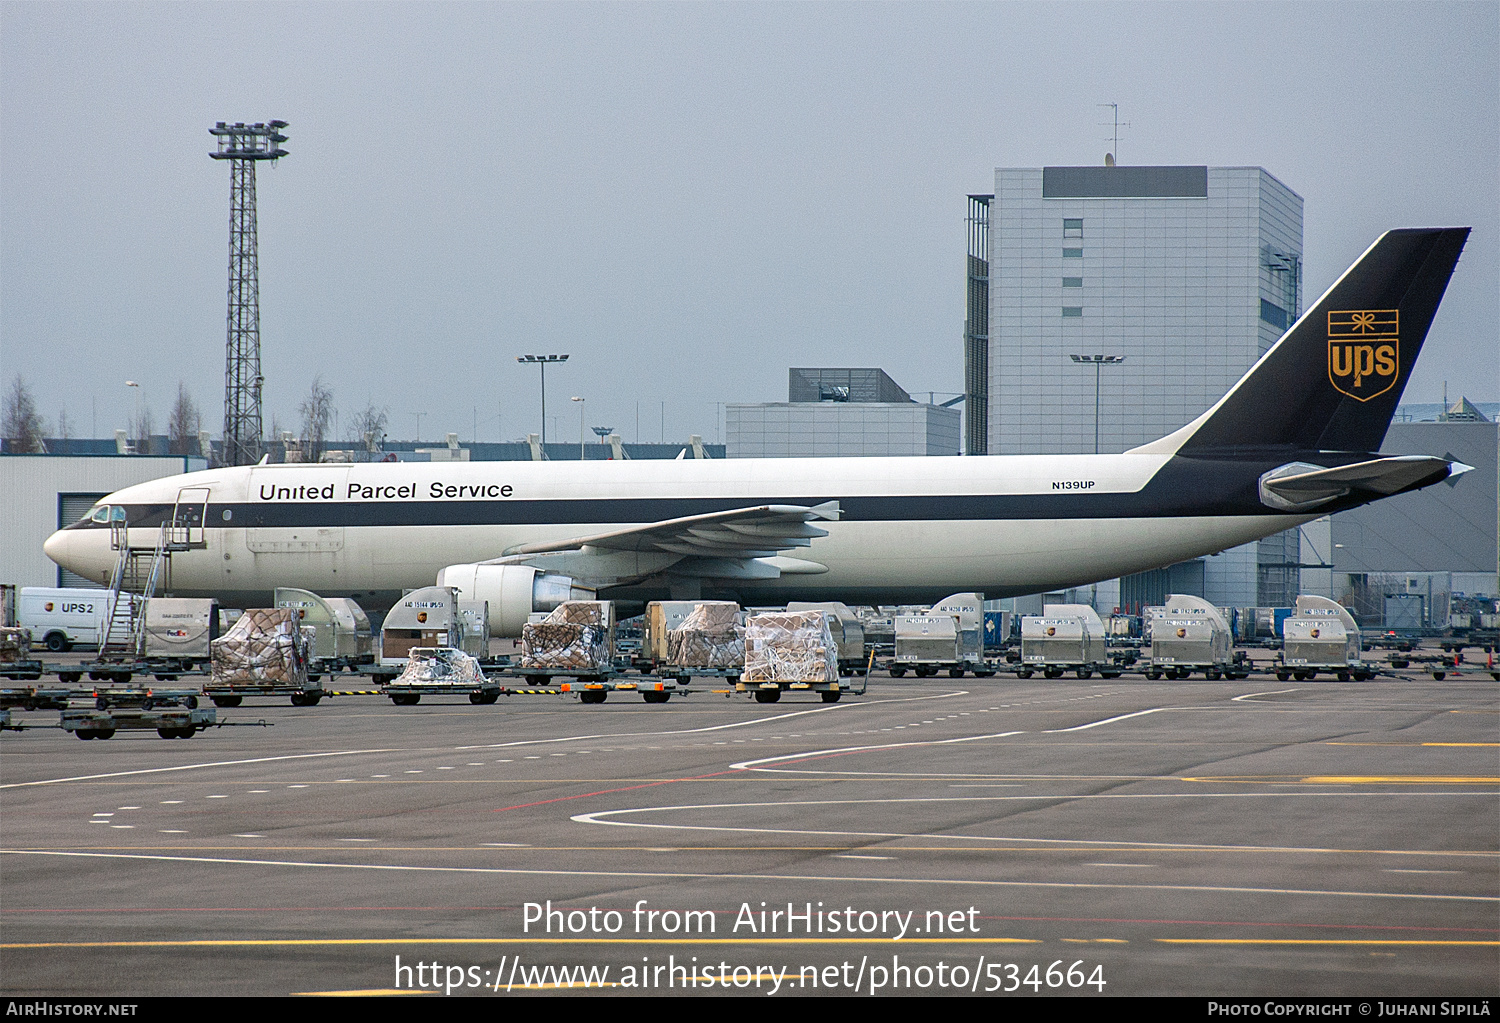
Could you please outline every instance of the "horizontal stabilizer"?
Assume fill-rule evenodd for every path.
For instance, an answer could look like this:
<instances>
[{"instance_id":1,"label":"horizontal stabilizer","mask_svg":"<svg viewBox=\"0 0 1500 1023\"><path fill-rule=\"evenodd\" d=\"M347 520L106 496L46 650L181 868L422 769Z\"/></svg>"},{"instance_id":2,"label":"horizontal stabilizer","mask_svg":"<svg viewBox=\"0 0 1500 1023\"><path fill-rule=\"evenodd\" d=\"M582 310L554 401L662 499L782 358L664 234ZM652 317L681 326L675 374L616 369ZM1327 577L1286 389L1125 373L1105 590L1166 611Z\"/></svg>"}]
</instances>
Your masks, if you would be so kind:
<instances>
[{"instance_id":1,"label":"horizontal stabilizer","mask_svg":"<svg viewBox=\"0 0 1500 1023\"><path fill-rule=\"evenodd\" d=\"M1408 455L1383 457L1329 469L1301 462L1290 463L1264 474L1260 479L1261 501L1269 507L1284 511L1309 510L1357 491L1374 498L1388 496L1414 487L1430 485L1452 475L1468 471L1471 467L1434 456Z\"/></svg>"}]
</instances>

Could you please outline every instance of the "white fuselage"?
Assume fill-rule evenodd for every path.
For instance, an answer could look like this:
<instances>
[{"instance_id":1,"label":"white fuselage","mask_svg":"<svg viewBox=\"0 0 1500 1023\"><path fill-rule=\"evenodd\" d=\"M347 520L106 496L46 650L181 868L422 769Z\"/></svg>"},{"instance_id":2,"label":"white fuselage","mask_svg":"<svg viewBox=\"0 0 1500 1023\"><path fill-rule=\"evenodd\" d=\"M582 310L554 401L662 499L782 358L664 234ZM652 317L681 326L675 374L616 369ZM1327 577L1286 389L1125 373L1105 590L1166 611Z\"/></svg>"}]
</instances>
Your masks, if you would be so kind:
<instances>
[{"instance_id":1,"label":"white fuselage","mask_svg":"<svg viewBox=\"0 0 1500 1023\"><path fill-rule=\"evenodd\" d=\"M781 578L704 583L704 591L732 591L748 602L838 598L856 602L918 600L971 589L995 597L1044 591L1105 579L1217 552L1310 519L1277 514L1191 515L1130 514L1125 508L1171 456L1162 453L1124 455L553 462L491 462L270 465L209 470L132 486L99 502L136 508L207 499L202 547L173 555L170 586L177 595L213 595L227 602L290 585L379 607L406 589L429 585L445 566L498 558L517 545L562 540L690 514L704 507L840 502L843 519L816 523L829 534L777 557ZM92 580L106 583L117 559L107 528L70 528L53 535L45 548L54 561ZM1029 510L1015 518L966 511L965 498L1016 499ZM153 546L157 528L131 529L132 546ZM642 584L630 596L666 595L664 585ZM1105 511L1078 518L1069 501Z\"/></svg>"}]
</instances>

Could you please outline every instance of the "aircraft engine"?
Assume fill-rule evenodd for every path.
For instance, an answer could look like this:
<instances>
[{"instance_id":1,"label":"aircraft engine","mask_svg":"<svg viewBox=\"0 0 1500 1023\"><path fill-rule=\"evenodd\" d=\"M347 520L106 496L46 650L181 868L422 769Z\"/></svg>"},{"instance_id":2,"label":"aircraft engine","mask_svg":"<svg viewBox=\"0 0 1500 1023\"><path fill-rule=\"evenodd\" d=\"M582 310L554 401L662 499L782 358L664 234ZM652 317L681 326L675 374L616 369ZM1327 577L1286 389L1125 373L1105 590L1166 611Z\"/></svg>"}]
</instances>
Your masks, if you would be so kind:
<instances>
[{"instance_id":1,"label":"aircraft engine","mask_svg":"<svg viewBox=\"0 0 1500 1023\"><path fill-rule=\"evenodd\" d=\"M498 637L519 637L531 613L551 611L564 601L596 599L595 590L580 584L570 577L527 566L509 565L460 564L446 567L437 574L436 585L457 587L463 600L488 601L491 634Z\"/></svg>"}]
</instances>

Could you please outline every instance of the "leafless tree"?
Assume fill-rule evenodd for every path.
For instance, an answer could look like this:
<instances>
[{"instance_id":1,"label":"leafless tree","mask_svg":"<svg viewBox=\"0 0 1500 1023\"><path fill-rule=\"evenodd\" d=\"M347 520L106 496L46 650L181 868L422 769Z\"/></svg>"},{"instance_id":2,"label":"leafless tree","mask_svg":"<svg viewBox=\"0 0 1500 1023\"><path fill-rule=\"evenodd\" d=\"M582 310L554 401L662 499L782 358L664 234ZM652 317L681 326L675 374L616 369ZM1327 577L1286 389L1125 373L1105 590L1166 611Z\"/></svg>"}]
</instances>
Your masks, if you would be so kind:
<instances>
[{"instance_id":1,"label":"leafless tree","mask_svg":"<svg viewBox=\"0 0 1500 1023\"><path fill-rule=\"evenodd\" d=\"M304 458L314 463L321 459L333 414L333 393L317 375L313 380L308 394L297 407L302 420L301 438Z\"/></svg>"},{"instance_id":2,"label":"leafless tree","mask_svg":"<svg viewBox=\"0 0 1500 1023\"><path fill-rule=\"evenodd\" d=\"M199 453L199 443L198 434L201 428L201 413L182 382L179 382L177 397L170 412L167 425L169 441L169 453L176 455L191 455Z\"/></svg>"},{"instance_id":3,"label":"leafless tree","mask_svg":"<svg viewBox=\"0 0 1500 1023\"><path fill-rule=\"evenodd\" d=\"M35 399L21 376L17 375L4 397L3 420L0 424L0 430L8 450L18 453L45 453L44 435L46 431L46 424L37 409Z\"/></svg>"},{"instance_id":4,"label":"leafless tree","mask_svg":"<svg viewBox=\"0 0 1500 1023\"><path fill-rule=\"evenodd\" d=\"M351 439L363 445L366 457L381 451L388 421L388 410L382 406L378 408L371 402L364 408L349 416L349 435Z\"/></svg>"},{"instance_id":5,"label":"leafless tree","mask_svg":"<svg viewBox=\"0 0 1500 1023\"><path fill-rule=\"evenodd\" d=\"M142 401L137 414L133 416L130 425L130 434L134 440L136 453L144 455L152 453L151 446L151 438L155 432L154 418L149 407Z\"/></svg>"},{"instance_id":6,"label":"leafless tree","mask_svg":"<svg viewBox=\"0 0 1500 1023\"><path fill-rule=\"evenodd\" d=\"M283 436L284 432L277 412L272 412L264 446L262 450L271 455L272 460L278 460L285 461L286 450Z\"/></svg>"}]
</instances>

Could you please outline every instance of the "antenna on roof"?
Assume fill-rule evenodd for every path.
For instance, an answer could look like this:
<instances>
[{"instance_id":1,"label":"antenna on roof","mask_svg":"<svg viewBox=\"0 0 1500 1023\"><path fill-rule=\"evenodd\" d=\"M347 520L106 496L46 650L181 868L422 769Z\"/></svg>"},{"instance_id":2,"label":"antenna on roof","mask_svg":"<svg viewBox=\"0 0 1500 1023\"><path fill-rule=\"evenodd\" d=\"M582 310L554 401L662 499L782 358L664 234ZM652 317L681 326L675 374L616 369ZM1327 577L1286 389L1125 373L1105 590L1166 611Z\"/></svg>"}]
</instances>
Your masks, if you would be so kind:
<instances>
[{"instance_id":1,"label":"antenna on roof","mask_svg":"<svg viewBox=\"0 0 1500 1023\"><path fill-rule=\"evenodd\" d=\"M1103 126L1112 126L1112 135L1107 141L1111 141L1111 151L1105 156L1105 166L1110 167L1116 166L1119 152L1118 145L1118 133L1120 127L1132 127L1128 122L1120 122L1118 116L1118 103L1101 103L1097 106L1108 107L1112 110L1112 122L1105 122Z\"/></svg>"}]
</instances>

